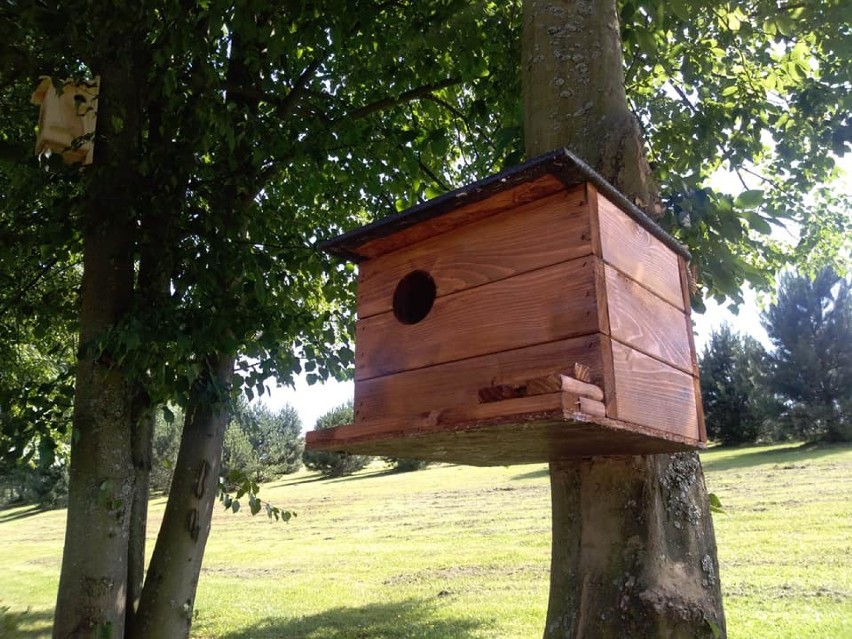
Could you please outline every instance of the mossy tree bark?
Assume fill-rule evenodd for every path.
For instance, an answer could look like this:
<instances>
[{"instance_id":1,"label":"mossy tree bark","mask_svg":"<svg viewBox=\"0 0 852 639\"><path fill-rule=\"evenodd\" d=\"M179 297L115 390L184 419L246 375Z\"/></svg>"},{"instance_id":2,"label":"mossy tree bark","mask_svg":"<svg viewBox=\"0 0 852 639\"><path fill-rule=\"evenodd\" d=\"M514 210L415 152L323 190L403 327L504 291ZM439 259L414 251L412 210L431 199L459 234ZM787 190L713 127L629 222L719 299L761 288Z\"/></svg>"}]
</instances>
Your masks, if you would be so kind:
<instances>
[{"instance_id":1,"label":"mossy tree bark","mask_svg":"<svg viewBox=\"0 0 852 639\"><path fill-rule=\"evenodd\" d=\"M551 464L553 531L550 597L544 639L584 637L628 639L722 637L726 636L715 541L704 479L697 454L686 454L600 458ZM628 106L624 85L622 47L615 0L525 0L522 50L526 152L530 157L564 146L569 147L642 208L656 218L660 213L659 195L644 154L639 125Z\"/></svg>"},{"instance_id":2,"label":"mossy tree bark","mask_svg":"<svg viewBox=\"0 0 852 639\"><path fill-rule=\"evenodd\" d=\"M124 373L109 350L98 344L118 325L131 306L134 282L132 234L137 178L130 163L122 161L122 154L133 155L138 149L138 98L132 56L118 56L100 66L100 101L94 165L88 176L87 200L84 205L84 271L81 292L80 350L78 354L66 533L53 634L56 638L121 637L124 629L131 511L134 497L133 460L129 430L132 418L132 390Z\"/></svg>"}]
</instances>

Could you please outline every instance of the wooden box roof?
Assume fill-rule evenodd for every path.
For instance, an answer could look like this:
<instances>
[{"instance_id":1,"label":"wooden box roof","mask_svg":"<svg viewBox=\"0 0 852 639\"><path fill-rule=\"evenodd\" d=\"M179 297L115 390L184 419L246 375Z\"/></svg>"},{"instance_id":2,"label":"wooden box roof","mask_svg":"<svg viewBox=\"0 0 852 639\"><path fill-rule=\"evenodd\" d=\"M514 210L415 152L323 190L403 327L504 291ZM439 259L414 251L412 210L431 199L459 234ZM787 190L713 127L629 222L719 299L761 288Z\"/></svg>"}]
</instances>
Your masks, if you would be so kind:
<instances>
[{"instance_id":1,"label":"wooden box roof","mask_svg":"<svg viewBox=\"0 0 852 639\"><path fill-rule=\"evenodd\" d=\"M320 244L320 249L356 263L371 257L361 250L364 245L396 234L428 221L434 220L464 206L485 200L520 185L549 176L555 178L565 189L587 182L593 184L599 191L651 234L679 255L689 259L689 254L685 247L667 233L647 215L588 165L567 149L561 148L504 171L422 203L396 214L375 221ZM440 232L445 232L451 228L441 227Z\"/></svg>"}]
</instances>

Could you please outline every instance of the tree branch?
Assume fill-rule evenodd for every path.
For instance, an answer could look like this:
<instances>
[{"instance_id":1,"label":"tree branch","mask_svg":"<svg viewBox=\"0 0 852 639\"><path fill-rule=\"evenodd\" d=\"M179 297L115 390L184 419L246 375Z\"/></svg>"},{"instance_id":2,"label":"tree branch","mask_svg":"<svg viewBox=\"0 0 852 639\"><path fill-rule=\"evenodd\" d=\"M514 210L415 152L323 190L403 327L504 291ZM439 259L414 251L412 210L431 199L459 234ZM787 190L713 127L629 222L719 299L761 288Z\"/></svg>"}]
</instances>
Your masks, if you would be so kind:
<instances>
[{"instance_id":1,"label":"tree branch","mask_svg":"<svg viewBox=\"0 0 852 639\"><path fill-rule=\"evenodd\" d=\"M415 101L428 96L434 91L460 84L463 79L456 77L452 77L434 83L423 85L419 87L405 92L395 97L387 97L377 101L355 109L338 120L343 120L347 121L352 120L362 119L385 109Z\"/></svg>"},{"instance_id":2,"label":"tree branch","mask_svg":"<svg viewBox=\"0 0 852 639\"><path fill-rule=\"evenodd\" d=\"M282 97L267 93L257 87L244 85L226 81L222 87L229 96L235 96L249 99L257 104L264 102L275 106L279 117L286 118L293 114L300 100L307 92L307 84L325 60L325 56L320 56L309 64L302 72L294 83L289 93Z\"/></svg>"}]
</instances>

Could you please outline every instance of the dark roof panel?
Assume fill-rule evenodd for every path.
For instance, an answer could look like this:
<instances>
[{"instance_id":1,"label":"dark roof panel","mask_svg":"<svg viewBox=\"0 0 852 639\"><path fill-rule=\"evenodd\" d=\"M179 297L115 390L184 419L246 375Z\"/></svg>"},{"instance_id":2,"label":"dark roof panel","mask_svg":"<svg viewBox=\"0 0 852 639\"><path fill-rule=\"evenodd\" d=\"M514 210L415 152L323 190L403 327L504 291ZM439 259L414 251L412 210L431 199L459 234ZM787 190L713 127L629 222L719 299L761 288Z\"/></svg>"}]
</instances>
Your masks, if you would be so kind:
<instances>
[{"instance_id":1,"label":"dark roof panel","mask_svg":"<svg viewBox=\"0 0 852 639\"><path fill-rule=\"evenodd\" d=\"M481 201L506 190L549 174L557 178L568 188L589 181L606 197L621 208L633 219L671 249L688 259L689 254L685 247L667 233L654 221L588 165L568 150L563 148L535 158L497 174L422 203L394 215L385 217L320 244L322 250L354 262L362 261L365 257L358 253L358 248L368 242L391 235L469 204Z\"/></svg>"}]
</instances>

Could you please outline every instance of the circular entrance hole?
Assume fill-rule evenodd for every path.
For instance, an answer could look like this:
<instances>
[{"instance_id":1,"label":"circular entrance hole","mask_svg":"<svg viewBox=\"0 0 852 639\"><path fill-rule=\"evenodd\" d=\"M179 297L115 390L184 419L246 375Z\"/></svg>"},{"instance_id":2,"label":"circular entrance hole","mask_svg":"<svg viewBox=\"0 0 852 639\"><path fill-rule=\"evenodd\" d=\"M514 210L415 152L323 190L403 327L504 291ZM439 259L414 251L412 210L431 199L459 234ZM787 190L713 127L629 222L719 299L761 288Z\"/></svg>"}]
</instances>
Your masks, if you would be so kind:
<instances>
[{"instance_id":1,"label":"circular entrance hole","mask_svg":"<svg viewBox=\"0 0 852 639\"><path fill-rule=\"evenodd\" d=\"M395 290L393 298L393 309L395 317L402 323L411 325L422 321L429 313L436 297L436 285L430 274L424 271L418 270L411 272L401 279Z\"/></svg>"}]
</instances>

